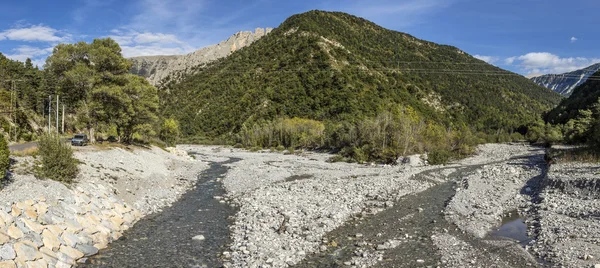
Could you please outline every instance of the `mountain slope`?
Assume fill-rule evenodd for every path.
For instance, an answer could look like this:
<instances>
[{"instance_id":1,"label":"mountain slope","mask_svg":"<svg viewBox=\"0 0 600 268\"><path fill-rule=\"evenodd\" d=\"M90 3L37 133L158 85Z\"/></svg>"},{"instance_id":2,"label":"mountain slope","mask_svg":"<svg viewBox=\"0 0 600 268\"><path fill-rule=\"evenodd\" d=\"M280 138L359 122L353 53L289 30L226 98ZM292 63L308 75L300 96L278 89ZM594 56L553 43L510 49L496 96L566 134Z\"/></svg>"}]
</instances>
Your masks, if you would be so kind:
<instances>
[{"instance_id":1,"label":"mountain slope","mask_svg":"<svg viewBox=\"0 0 600 268\"><path fill-rule=\"evenodd\" d=\"M600 97L600 70L588 77L587 81L575 89L569 98L565 99L555 108L549 112L546 119L553 124L563 124L575 118L579 115L579 110L584 110L589 109L593 104L597 103Z\"/></svg>"},{"instance_id":2,"label":"mountain slope","mask_svg":"<svg viewBox=\"0 0 600 268\"><path fill-rule=\"evenodd\" d=\"M219 60L178 82L174 82L164 85L161 98L164 114L181 120L183 134L216 137L236 133L243 125L262 120L269 120L280 116L301 117L325 121L353 121L401 106L413 108L418 115L426 120L449 126L467 124L480 131L512 130L530 122L560 101L560 96L519 75L511 73L476 59L456 48L420 40L407 34L385 29L371 22L345 13L312 11L291 17L266 37L224 59Z\"/></svg>"},{"instance_id":3,"label":"mountain slope","mask_svg":"<svg viewBox=\"0 0 600 268\"><path fill-rule=\"evenodd\" d=\"M582 84L593 74L600 69L600 63L597 63L586 68L579 70L567 73L561 74L549 74L531 78L531 80L537 84L550 89L564 96L570 96L575 88Z\"/></svg>"},{"instance_id":4,"label":"mountain slope","mask_svg":"<svg viewBox=\"0 0 600 268\"><path fill-rule=\"evenodd\" d=\"M249 31L239 32L218 44L206 47L185 55L151 56L144 56L131 58L133 65L131 73L145 77L153 85L158 85L164 78L189 74L194 68L227 56L235 51L251 44L271 32L271 28L261 29L263 28L257 28L254 33Z\"/></svg>"}]
</instances>

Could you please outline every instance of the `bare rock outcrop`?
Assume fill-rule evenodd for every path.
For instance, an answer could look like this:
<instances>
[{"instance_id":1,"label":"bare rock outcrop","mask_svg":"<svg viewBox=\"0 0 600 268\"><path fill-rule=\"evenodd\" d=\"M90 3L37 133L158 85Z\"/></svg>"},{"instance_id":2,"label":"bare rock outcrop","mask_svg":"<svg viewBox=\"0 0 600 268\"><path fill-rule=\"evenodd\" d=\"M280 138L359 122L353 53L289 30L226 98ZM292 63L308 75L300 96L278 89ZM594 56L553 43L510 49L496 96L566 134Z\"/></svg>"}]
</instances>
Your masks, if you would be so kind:
<instances>
[{"instance_id":1,"label":"bare rock outcrop","mask_svg":"<svg viewBox=\"0 0 600 268\"><path fill-rule=\"evenodd\" d=\"M242 31L235 34L218 44L206 47L185 55L149 56L132 57L133 65L131 72L147 78L152 85L159 86L160 82L169 76L176 80L183 75L193 72L194 68L228 56L234 52L253 43L271 32L273 28L257 28L254 32L248 31Z\"/></svg>"}]
</instances>

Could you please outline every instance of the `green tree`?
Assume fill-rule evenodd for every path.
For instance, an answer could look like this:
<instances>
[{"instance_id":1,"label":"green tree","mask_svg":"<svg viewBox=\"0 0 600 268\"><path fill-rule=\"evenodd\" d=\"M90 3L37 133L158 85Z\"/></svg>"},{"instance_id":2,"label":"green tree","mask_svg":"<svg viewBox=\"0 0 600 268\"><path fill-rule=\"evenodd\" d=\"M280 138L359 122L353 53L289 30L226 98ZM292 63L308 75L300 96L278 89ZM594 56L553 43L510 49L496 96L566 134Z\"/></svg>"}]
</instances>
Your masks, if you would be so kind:
<instances>
[{"instance_id":1,"label":"green tree","mask_svg":"<svg viewBox=\"0 0 600 268\"><path fill-rule=\"evenodd\" d=\"M176 143L179 137L180 132L179 128L179 124L176 119L168 118L170 119L165 119L162 124L160 134L160 139L166 143L167 145L172 146Z\"/></svg>"},{"instance_id":2,"label":"green tree","mask_svg":"<svg viewBox=\"0 0 600 268\"><path fill-rule=\"evenodd\" d=\"M134 133L137 131L144 134L152 135L151 126L158 118L156 114L158 107L158 97L156 88L152 86L143 78L135 75L128 74L124 76L123 85L111 85L98 87L92 91L90 101L91 118L101 122L105 122L116 126L117 133L125 143L131 143Z\"/></svg>"}]
</instances>

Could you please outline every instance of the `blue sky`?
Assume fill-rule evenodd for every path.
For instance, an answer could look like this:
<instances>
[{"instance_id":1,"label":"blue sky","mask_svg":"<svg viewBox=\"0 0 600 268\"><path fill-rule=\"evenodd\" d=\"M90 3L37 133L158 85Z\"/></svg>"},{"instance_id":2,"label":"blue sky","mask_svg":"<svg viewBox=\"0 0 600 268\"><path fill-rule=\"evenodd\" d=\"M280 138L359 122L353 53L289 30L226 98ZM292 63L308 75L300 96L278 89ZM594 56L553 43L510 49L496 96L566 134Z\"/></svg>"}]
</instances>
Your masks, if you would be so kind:
<instances>
[{"instance_id":1,"label":"blue sky","mask_svg":"<svg viewBox=\"0 0 600 268\"><path fill-rule=\"evenodd\" d=\"M276 27L291 15L315 9L346 12L365 18L390 29L408 33L422 39L456 46L466 52L500 67L526 75L545 73L561 73L584 67L600 61L600 30L597 12L600 8L600 0L573 0L568 2L556 0L351 0L344 1L320 0L287 1L277 0L107 0L53 1L21 0L17 1L5 1L0 12L0 51L11 58L23 61L28 57L41 66L55 45L62 42L90 41L100 37L112 37L121 44L125 56L172 54L183 54L220 41L241 30L252 30L258 27Z\"/></svg>"}]
</instances>

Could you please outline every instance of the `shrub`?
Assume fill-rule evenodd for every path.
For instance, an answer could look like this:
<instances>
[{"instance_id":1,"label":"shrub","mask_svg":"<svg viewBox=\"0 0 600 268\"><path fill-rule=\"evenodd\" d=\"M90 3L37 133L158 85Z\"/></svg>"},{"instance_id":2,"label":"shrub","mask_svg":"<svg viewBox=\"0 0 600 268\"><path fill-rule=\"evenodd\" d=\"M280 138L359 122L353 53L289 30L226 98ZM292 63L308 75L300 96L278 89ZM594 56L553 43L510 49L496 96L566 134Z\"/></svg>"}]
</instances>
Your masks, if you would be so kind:
<instances>
[{"instance_id":1,"label":"shrub","mask_svg":"<svg viewBox=\"0 0 600 268\"><path fill-rule=\"evenodd\" d=\"M450 160L451 156L451 152L449 150L445 149L435 149L428 153L428 160L429 164L434 165L447 164Z\"/></svg>"},{"instance_id":2,"label":"shrub","mask_svg":"<svg viewBox=\"0 0 600 268\"><path fill-rule=\"evenodd\" d=\"M8 147L7 142L3 136L1 137L0 138L0 181L4 179L6 175L6 172L9 168L10 164L10 160L9 155L10 157L10 152Z\"/></svg>"},{"instance_id":3,"label":"shrub","mask_svg":"<svg viewBox=\"0 0 600 268\"><path fill-rule=\"evenodd\" d=\"M160 133L160 137L167 145L172 146L176 143L180 135L179 124L175 119L165 119L161 127Z\"/></svg>"},{"instance_id":4,"label":"shrub","mask_svg":"<svg viewBox=\"0 0 600 268\"><path fill-rule=\"evenodd\" d=\"M62 182L69 183L73 182L79 171L77 165L78 161L73 156L73 152L69 144L67 144L61 141L59 136L54 134L42 136L39 142L39 164L36 170L36 175L41 178L46 178Z\"/></svg>"}]
</instances>

